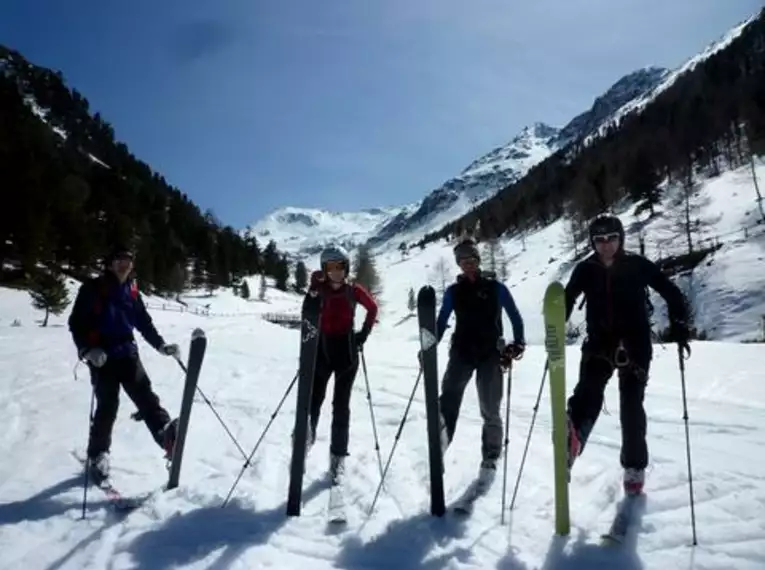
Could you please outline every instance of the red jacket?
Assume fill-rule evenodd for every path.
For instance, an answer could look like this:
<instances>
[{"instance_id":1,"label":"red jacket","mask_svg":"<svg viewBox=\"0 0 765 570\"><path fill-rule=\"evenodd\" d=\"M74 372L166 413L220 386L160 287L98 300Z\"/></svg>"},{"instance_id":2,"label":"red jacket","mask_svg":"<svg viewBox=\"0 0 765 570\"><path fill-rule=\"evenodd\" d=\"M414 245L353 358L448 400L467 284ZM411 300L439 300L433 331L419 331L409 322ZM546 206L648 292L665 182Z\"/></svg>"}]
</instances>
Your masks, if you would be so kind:
<instances>
[{"instance_id":1,"label":"red jacket","mask_svg":"<svg viewBox=\"0 0 765 570\"><path fill-rule=\"evenodd\" d=\"M378 305L368 291L361 285L357 283L350 284L346 283L338 289L333 289L328 282L318 280L322 272L313 272L310 289L319 292L323 299L320 326L321 332L327 335L337 335L348 334L353 330L354 322L354 311L356 303L360 303L365 308L367 312L363 328L370 332L376 320L378 309Z\"/></svg>"}]
</instances>

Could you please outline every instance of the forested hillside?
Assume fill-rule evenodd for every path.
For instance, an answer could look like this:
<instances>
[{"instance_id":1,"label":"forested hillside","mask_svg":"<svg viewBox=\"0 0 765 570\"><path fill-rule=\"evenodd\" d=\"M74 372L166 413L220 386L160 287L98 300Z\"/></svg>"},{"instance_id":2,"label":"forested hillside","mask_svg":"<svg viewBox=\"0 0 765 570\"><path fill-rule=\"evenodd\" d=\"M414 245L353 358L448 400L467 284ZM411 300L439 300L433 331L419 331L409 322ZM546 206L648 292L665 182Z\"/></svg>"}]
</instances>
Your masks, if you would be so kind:
<instances>
[{"instance_id":1,"label":"forested hillside","mask_svg":"<svg viewBox=\"0 0 765 570\"><path fill-rule=\"evenodd\" d=\"M692 201L701 177L717 176L723 170L751 163L754 156L765 156L765 13L764 9L728 46L700 63L691 71L679 77L672 86L659 94L642 111L629 114L598 137L579 141L562 149L531 169L527 175L463 217L426 236L421 245L480 227L482 236L521 235L531 229L543 227L564 216L570 220L572 232L581 232L589 218L626 200L650 216L662 197L663 188L680 184L686 199L678 206L688 210L687 231L693 232ZM752 198L758 201L761 219L765 223L760 190L755 177Z\"/></svg>"},{"instance_id":2,"label":"forested hillside","mask_svg":"<svg viewBox=\"0 0 765 570\"><path fill-rule=\"evenodd\" d=\"M128 243L137 252L137 272L143 289L159 293L179 292L186 286L206 287L229 286L242 276L262 271L270 275L286 275L287 264L272 242L261 248L254 237L243 236L194 204L180 189L174 187L148 165L134 156L125 144L119 142L107 119L91 109L86 96L67 86L63 74L29 63L22 55L0 45L0 191L3 197L0 212L0 251L2 283L25 287L40 265L80 278L97 269L106 249L114 242Z\"/></svg>"}]
</instances>

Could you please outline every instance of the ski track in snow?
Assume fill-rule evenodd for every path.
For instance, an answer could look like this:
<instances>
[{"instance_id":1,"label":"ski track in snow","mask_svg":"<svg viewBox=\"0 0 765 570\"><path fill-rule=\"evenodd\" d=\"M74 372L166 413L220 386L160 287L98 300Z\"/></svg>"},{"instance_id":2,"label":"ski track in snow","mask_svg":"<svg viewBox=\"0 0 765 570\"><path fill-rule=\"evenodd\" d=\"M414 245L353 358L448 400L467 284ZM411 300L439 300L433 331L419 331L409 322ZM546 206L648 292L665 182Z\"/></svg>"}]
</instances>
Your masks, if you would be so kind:
<instances>
[{"instance_id":1,"label":"ski track in snow","mask_svg":"<svg viewBox=\"0 0 765 570\"><path fill-rule=\"evenodd\" d=\"M480 498L471 517L429 515L428 469L422 384L418 389L374 513L366 516L380 478L362 370L353 394L348 482L349 525L335 529L326 523L328 444L331 403L325 402L317 442L309 456L301 517L284 516L295 391L289 396L226 508L220 506L245 461L202 400L195 402L180 488L153 496L144 507L126 516L111 512L98 489L90 489L87 520L81 521L82 473L68 450L84 448L90 390L86 370L80 365L76 382L72 373L73 351L62 328L28 328L0 343L0 360L5 363L0 411L6 423L0 443L5 460L0 468L0 569L247 568L495 568L505 570L611 568L755 569L765 564L765 471L756 464L764 449L762 346L695 342L693 356L686 364L699 546L691 548L690 514L679 374L675 351L657 349L647 397L652 464L636 530L622 548L604 548L598 544L621 498L619 461L618 392L614 384L607 391L608 413L602 414L587 450L574 469L571 490L572 533L567 539L554 536L549 400L545 389L515 509L500 526L501 471L487 497ZM214 319L159 313L154 317L167 339L187 339L194 326L205 327L210 343L199 384L249 454L293 376L297 359L297 332L248 318ZM366 356L383 462L387 459L417 374L414 342L398 328L379 328L380 343L369 342ZM113 444L114 479L123 493L152 491L164 482L165 472L161 454L140 424L128 419L133 405L123 396ZM515 368L511 406L507 499L509 503L544 364L544 349L534 345ZM467 389L455 440L445 458L447 507L472 482L480 460L480 417L473 383ZM142 353L156 388L173 411L180 405L182 375L174 361L159 356L141 341ZM578 366L578 348L568 347L569 388ZM438 349L443 367L447 343Z\"/></svg>"}]
</instances>

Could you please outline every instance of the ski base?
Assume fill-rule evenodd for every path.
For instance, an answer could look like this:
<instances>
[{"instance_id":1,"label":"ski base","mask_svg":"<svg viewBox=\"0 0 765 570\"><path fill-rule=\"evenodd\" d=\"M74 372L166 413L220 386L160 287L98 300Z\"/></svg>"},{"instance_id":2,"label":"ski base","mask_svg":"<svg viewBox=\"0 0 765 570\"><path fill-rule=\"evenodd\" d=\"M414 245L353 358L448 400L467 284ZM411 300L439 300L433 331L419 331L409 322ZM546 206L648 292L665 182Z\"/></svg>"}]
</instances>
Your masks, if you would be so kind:
<instances>
[{"instance_id":1,"label":"ski base","mask_svg":"<svg viewBox=\"0 0 765 570\"><path fill-rule=\"evenodd\" d=\"M120 513L127 513L137 509L146 503L153 493L147 493L140 495L134 495L128 496L124 495L119 491L110 478L105 479L98 481L94 479L91 473L89 479L91 486L95 487L102 491L114 510ZM88 460L80 455L76 452L72 450L72 456L81 464L84 469L88 468Z\"/></svg>"},{"instance_id":2,"label":"ski base","mask_svg":"<svg viewBox=\"0 0 765 570\"><path fill-rule=\"evenodd\" d=\"M345 498L344 493L344 489L342 483L335 483L330 488L329 494L328 517L328 521L333 524L343 525L347 523L347 515Z\"/></svg>"},{"instance_id":3,"label":"ski base","mask_svg":"<svg viewBox=\"0 0 765 570\"><path fill-rule=\"evenodd\" d=\"M617 509L615 516L608 531L601 535L602 544L606 546L617 546L623 544L625 540L633 522L633 516L636 506L642 495L627 495Z\"/></svg>"},{"instance_id":4,"label":"ski base","mask_svg":"<svg viewBox=\"0 0 765 570\"><path fill-rule=\"evenodd\" d=\"M466 489L462 496L458 498L452 506L452 510L459 515L468 515L472 514L476 501L487 494L492 485L493 480L485 480L477 479Z\"/></svg>"}]
</instances>

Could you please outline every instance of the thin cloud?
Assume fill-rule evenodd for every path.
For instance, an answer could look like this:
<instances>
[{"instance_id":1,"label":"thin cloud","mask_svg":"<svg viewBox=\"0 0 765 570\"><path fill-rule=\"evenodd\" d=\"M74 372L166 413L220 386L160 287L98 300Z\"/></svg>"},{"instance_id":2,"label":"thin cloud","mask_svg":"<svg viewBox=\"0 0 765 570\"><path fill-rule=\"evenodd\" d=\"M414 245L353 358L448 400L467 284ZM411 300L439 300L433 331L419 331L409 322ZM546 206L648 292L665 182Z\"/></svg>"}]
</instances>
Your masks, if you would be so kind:
<instances>
[{"instance_id":1,"label":"thin cloud","mask_svg":"<svg viewBox=\"0 0 765 570\"><path fill-rule=\"evenodd\" d=\"M172 53L177 62L184 64L190 63L219 52L232 43L234 39L233 30L227 25L219 21L207 20L201 20L185 24L177 29L174 35L172 43Z\"/></svg>"}]
</instances>

